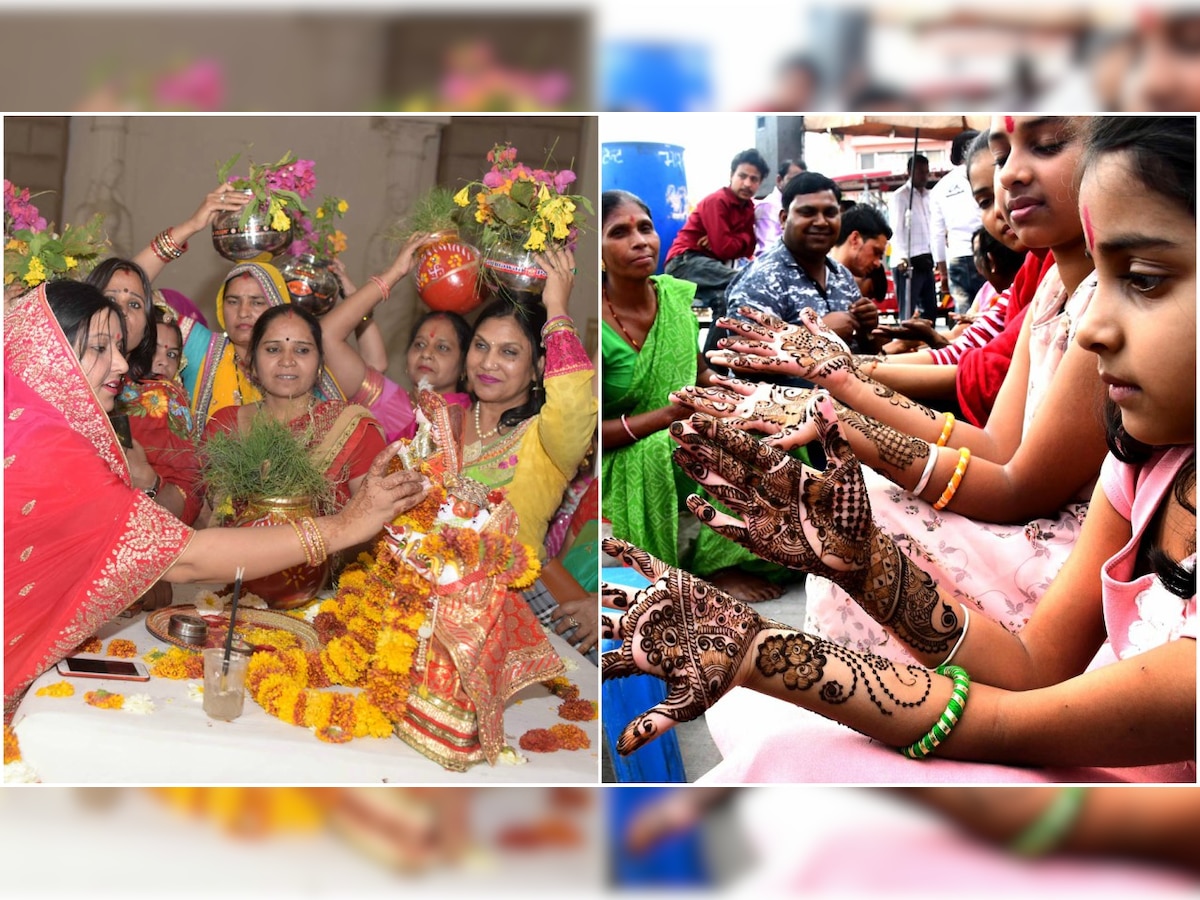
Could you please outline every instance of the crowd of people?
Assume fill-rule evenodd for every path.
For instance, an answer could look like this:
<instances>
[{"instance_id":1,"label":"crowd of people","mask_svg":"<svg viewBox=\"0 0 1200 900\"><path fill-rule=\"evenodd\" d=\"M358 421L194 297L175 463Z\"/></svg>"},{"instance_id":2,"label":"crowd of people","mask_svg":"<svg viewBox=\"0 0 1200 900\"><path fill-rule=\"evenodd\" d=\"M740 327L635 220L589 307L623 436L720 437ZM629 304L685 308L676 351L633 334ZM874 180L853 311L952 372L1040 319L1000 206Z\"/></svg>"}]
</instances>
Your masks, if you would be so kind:
<instances>
[{"instance_id":1,"label":"crowd of people","mask_svg":"<svg viewBox=\"0 0 1200 900\"><path fill-rule=\"evenodd\" d=\"M937 336L929 349L892 355L894 333L869 322L851 260L834 249L849 217L835 182L807 171L781 185L781 237L731 279L715 348L695 361L682 342L670 361L683 364L634 407L609 385L610 343L632 373L667 360L646 353L667 300L652 278L655 229L634 197L606 198L603 251L609 272L636 258L644 270L639 291L610 289L614 309L606 312L605 474L658 440L671 491L635 523L605 497L615 536L604 549L650 581L645 589L606 585L604 677L652 674L666 682L664 700L627 723L605 716L620 753L631 753L679 723L704 715L724 760L706 777L721 781L1195 781L1195 118L995 116L986 132L957 141L954 197L972 197L981 215L969 233L972 262L985 282L972 299L978 317L957 336ZM799 629L759 614L754 593L706 580L703 558L687 559L651 525L677 513L687 480L701 486L683 504L709 529L805 582L807 619ZM891 233L930 255L903 254L909 268L961 270L962 251L948 228L937 256L892 217ZM848 243L862 252L877 233L859 219ZM913 206L923 182L920 158L910 162Z\"/></svg>"},{"instance_id":2,"label":"crowd of people","mask_svg":"<svg viewBox=\"0 0 1200 900\"><path fill-rule=\"evenodd\" d=\"M459 411L462 474L506 495L518 514L518 539L535 549L555 575L532 588L527 600L542 622L594 659L598 632L595 579L583 567L576 578L552 557L567 553L565 521L551 544L547 532L581 498L567 488L585 474L595 428L594 368L567 310L576 268L572 251L551 246L537 258L548 277L541 296L499 288L472 322L447 311L419 316L407 346L404 386L386 378L387 358L369 341L350 342L350 335L413 267L414 252L428 235L416 234L400 248L392 264L358 290L339 266L345 297L321 319L294 301L278 267L264 261L239 262L225 276L217 295L215 331L189 301L153 283L169 280L167 265L221 212L239 210L249 199L226 182L208 193L194 215L158 235L135 258L102 261L84 281L51 280L26 293L5 292L5 709L7 722L31 682L90 637L97 628L137 602L147 609L171 602L171 583L247 581L367 545L390 521L425 498L429 483L414 468L389 466L403 439L414 437L417 387L441 394ZM228 498L216 497L202 463L213 436L244 436L258 420L283 423L325 478L330 503L300 523L232 530L212 513Z\"/></svg>"}]
</instances>

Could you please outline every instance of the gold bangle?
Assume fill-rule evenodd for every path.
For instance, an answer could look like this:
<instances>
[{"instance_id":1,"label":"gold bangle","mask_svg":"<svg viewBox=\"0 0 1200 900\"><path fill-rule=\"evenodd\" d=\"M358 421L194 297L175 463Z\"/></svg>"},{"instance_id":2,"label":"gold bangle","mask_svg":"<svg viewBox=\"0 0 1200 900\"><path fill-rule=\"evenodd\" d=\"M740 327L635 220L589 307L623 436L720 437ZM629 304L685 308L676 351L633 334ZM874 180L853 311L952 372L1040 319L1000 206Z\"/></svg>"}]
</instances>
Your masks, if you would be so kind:
<instances>
[{"instance_id":1,"label":"gold bangle","mask_svg":"<svg viewBox=\"0 0 1200 900\"><path fill-rule=\"evenodd\" d=\"M304 530L306 537L311 544L313 550L309 565L318 566L324 563L328 557L327 549L323 537L313 517L305 517L299 520L301 528Z\"/></svg>"},{"instance_id":2,"label":"gold bangle","mask_svg":"<svg viewBox=\"0 0 1200 900\"><path fill-rule=\"evenodd\" d=\"M933 509L939 511L946 507L954 496L960 484L972 454L968 448L964 447L959 449L959 459L954 471L946 488L940 497L933 505Z\"/></svg>"},{"instance_id":3,"label":"gold bangle","mask_svg":"<svg viewBox=\"0 0 1200 900\"><path fill-rule=\"evenodd\" d=\"M312 553L305 533L299 521L294 519L288 522L295 531L305 556L305 561L307 565L312 566L314 565Z\"/></svg>"},{"instance_id":4,"label":"gold bangle","mask_svg":"<svg viewBox=\"0 0 1200 900\"><path fill-rule=\"evenodd\" d=\"M955 424L955 418L952 413L946 412L945 419L941 434L937 441L937 446L941 447L946 445Z\"/></svg>"}]
</instances>

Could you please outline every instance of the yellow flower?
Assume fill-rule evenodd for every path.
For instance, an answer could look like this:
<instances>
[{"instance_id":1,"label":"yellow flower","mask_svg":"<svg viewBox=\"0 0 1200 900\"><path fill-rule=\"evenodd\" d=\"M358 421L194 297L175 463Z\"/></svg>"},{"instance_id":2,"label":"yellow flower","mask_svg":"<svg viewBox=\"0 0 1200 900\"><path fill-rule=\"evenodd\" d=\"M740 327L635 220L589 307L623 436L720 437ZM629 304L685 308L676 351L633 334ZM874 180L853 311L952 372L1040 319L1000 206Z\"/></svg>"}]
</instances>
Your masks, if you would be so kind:
<instances>
[{"instance_id":1,"label":"yellow flower","mask_svg":"<svg viewBox=\"0 0 1200 900\"><path fill-rule=\"evenodd\" d=\"M340 214L345 214L348 210L348 205L347 201L343 200L339 200L337 205L337 209Z\"/></svg>"},{"instance_id":2,"label":"yellow flower","mask_svg":"<svg viewBox=\"0 0 1200 900\"><path fill-rule=\"evenodd\" d=\"M529 237L523 246L526 249L534 252L545 250L547 236L545 232L536 227L531 228Z\"/></svg>"},{"instance_id":3,"label":"yellow flower","mask_svg":"<svg viewBox=\"0 0 1200 900\"><path fill-rule=\"evenodd\" d=\"M70 256L65 256L64 259L66 266L68 270L75 269L77 266L77 261L74 257Z\"/></svg>"},{"instance_id":4,"label":"yellow flower","mask_svg":"<svg viewBox=\"0 0 1200 900\"><path fill-rule=\"evenodd\" d=\"M456 204L461 207L465 207L470 203L469 194L470 186L468 186L463 188L455 194L453 199Z\"/></svg>"},{"instance_id":5,"label":"yellow flower","mask_svg":"<svg viewBox=\"0 0 1200 900\"><path fill-rule=\"evenodd\" d=\"M32 287L36 286L45 280L46 274L44 266L40 258L34 257L30 261L27 273L23 279L28 286Z\"/></svg>"},{"instance_id":6,"label":"yellow flower","mask_svg":"<svg viewBox=\"0 0 1200 900\"><path fill-rule=\"evenodd\" d=\"M318 219L324 218L325 212L323 207L318 207L315 213L315 217Z\"/></svg>"},{"instance_id":7,"label":"yellow flower","mask_svg":"<svg viewBox=\"0 0 1200 900\"><path fill-rule=\"evenodd\" d=\"M16 281L16 277L15 273L9 272L4 274L4 283L7 285L14 283Z\"/></svg>"},{"instance_id":8,"label":"yellow flower","mask_svg":"<svg viewBox=\"0 0 1200 900\"><path fill-rule=\"evenodd\" d=\"M63 697L69 697L74 695L75 691L74 686L64 680L38 689L37 696Z\"/></svg>"},{"instance_id":9,"label":"yellow flower","mask_svg":"<svg viewBox=\"0 0 1200 900\"><path fill-rule=\"evenodd\" d=\"M288 231L291 227L291 221L284 211L282 202L277 199L271 199L268 210L272 229L278 231Z\"/></svg>"},{"instance_id":10,"label":"yellow flower","mask_svg":"<svg viewBox=\"0 0 1200 900\"><path fill-rule=\"evenodd\" d=\"M29 249L29 243L13 238L6 243L5 248L7 250L14 250L21 254L27 253Z\"/></svg>"}]
</instances>

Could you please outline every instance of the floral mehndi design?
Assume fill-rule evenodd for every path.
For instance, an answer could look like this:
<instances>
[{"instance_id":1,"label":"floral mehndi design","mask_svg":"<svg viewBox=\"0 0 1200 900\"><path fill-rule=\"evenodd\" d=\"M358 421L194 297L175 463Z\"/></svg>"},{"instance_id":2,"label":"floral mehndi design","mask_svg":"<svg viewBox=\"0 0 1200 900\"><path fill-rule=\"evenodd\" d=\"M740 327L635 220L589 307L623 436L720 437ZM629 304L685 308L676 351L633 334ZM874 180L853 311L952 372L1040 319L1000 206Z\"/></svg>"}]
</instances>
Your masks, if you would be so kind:
<instances>
[{"instance_id":1,"label":"floral mehndi design","mask_svg":"<svg viewBox=\"0 0 1200 900\"><path fill-rule=\"evenodd\" d=\"M616 747L625 756L679 723L699 717L733 686L747 653L763 627L780 627L760 617L750 606L692 575L669 565L628 543L609 538L602 543L605 551L652 580L651 586L637 591L607 584L604 589L605 605L626 611L617 622L605 621L606 636L622 640L621 648L604 653L602 663L604 679L647 673L661 678L668 683L668 694L663 702L641 714L624 728Z\"/></svg>"}]
</instances>

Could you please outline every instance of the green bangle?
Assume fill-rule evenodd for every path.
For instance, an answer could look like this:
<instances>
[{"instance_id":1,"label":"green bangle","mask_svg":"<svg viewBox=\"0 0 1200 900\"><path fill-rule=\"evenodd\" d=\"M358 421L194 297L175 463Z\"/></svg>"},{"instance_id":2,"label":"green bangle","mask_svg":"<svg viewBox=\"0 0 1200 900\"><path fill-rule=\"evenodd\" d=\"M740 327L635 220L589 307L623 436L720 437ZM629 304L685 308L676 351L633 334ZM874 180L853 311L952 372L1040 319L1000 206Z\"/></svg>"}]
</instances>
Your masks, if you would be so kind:
<instances>
[{"instance_id":1,"label":"green bangle","mask_svg":"<svg viewBox=\"0 0 1200 900\"><path fill-rule=\"evenodd\" d=\"M1009 849L1016 854L1029 857L1044 856L1060 846L1075 825L1081 813L1087 788L1080 786L1068 786L1061 789L1046 809L1010 842Z\"/></svg>"},{"instance_id":2,"label":"green bangle","mask_svg":"<svg viewBox=\"0 0 1200 900\"><path fill-rule=\"evenodd\" d=\"M908 758L917 760L926 758L946 739L962 716L965 709L970 687L970 677L964 668L952 665L941 665L935 670L937 674L952 677L954 685L947 706L938 720L926 735L907 747L901 748L900 752Z\"/></svg>"}]
</instances>

